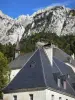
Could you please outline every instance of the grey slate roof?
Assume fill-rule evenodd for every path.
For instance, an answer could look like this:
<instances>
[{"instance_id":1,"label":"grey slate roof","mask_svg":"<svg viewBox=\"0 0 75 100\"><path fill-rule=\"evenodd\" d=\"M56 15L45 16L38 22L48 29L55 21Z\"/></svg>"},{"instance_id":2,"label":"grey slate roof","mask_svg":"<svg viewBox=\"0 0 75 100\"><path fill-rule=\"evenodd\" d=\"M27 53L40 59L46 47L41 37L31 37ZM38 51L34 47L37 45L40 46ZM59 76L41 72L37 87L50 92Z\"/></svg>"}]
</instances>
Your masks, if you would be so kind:
<instances>
[{"instance_id":1,"label":"grey slate roof","mask_svg":"<svg viewBox=\"0 0 75 100\"><path fill-rule=\"evenodd\" d=\"M53 56L54 56L60 60L66 63L68 63L72 65L74 68L75 66L75 58L73 61L73 58L69 55L60 49L56 47L54 48L53 49Z\"/></svg>"},{"instance_id":2,"label":"grey slate roof","mask_svg":"<svg viewBox=\"0 0 75 100\"><path fill-rule=\"evenodd\" d=\"M12 91L14 92L16 90L23 89L27 89L34 88L32 89L38 88L45 87L43 88L48 88L50 87L56 90L58 90L64 92L65 92L74 96L75 94L75 90L73 89L72 82L74 83L75 82L75 78L70 77L69 79L66 77L67 83L67 89L63 89L63 86L59 87L61 88L58 87L56 82L54 78L54 74L55 74L59 73L61 77L62 76L65 76L68 74L71 76L72 75L74 75L74 73L72 69L68 66L66 65L61 61L54 57L53 58L53 66L51 66L49 60L47 56L42 48L41 48L36 51L35 52L24 66L16 76L9 84L8 86L3 89L3 92L6 93L10 93Z\"/></svg>"},{"instance_id":3,"label":"grey slate roof","mask_svg":"<svg viewBox=\"0 0 75 100\"><path fill-rule=\"evenodd\" d=\"M75 59L73 60L71 60L71 63L74 67L75 65Z\"/></svg>"},{"instance_id":4,"label":"grey slate roof","mask_svg":"<svg viewBox=\"0 0 75 100\"><path fill-rule=\"evenodd\" d=\"M21 69L23 66L27 61L33 53L33 52L29 53L23 55L19 55L19 57L18 57L9 63L9 67L12 69ZM70 56L60 49L56 47L54 47L53 50L53 56L54 56L64 62L66 62L70 63L68 60L68 58L72 58ZM71 64L75 66L75 60L72 60Z\"/></svg>"},{"instance_id":5,"label":"grey slate roof","mask_svg":"<svg viewBox=\"0 0 75 100\"><path fill-rule=\"evenodd\" d=\"M56 47L54 48L53 49L53 56L54 56L64 62L69 62L68 59L69 58L70 58L72 57L60 49Z\"/></svg>"},{"instance_id":6,"label":"grey slate roof","mask_svg":"<svg viewBox=\"0 0 75 100\"><path fill-rule=\"evenodd\" d=\"M29 53L26 54L22 55L21 55L14 60L10 62L8 66L12 69L21 69L30 57L33 53L33 52Z\"/></svg>"}]
</instances>

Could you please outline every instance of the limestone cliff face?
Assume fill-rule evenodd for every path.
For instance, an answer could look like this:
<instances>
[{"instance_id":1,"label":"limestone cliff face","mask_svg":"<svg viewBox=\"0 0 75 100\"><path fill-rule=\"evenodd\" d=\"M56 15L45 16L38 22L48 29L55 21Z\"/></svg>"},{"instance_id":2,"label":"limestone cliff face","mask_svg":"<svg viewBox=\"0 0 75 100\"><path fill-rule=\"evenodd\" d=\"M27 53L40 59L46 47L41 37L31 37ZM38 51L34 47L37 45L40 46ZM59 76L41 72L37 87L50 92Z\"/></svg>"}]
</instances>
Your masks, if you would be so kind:
<instances>
[{"instance_id":1,"label":"limestone cliff face","mask_svg":"<svg viewBox=\"0 0 75 100\"><path fill-rule=\"evenodd\" d=\"M23 25L22 25L14 19L2 13L2 11L0 11L0 43L5 44L11 42L12 44L16 42L18 35L18 33L20 38L21 38L23 33L25 29L24 29Z\"/></svg>"},{"instance_id":2,"label":"limestone cliff face","mask_svg":"<svg viewBox=\"0 0 75 100\"><path fill-rule=\"evenodd\" d=\"M38 11L32 14L31 16L27 15L22 15L15 19L12 18L2 13L2 11L0 11L0 43L5 44L11 42L12 44L16 42L18 35L19 33L19 37L20 39L26 36L27 35L31 35L35 33L46 32L55 33L59 36L62 35L71 34L75 35L75 10L70 9L63 6L56 6L54 7L48 7L44 9Z\"/></svg>"},{"instance_id":3,"label":"limestone cliff face","mask_svg":"<svg viewBox=\"0 0 75 100\"><path fill-rule=\"evenodd\" d=\"M72 10L68 8L66 8L63 6L56 6L54 7L49 7L42 10L40 10L32 15L33 18L32 23L28 24L26 28L25 29L25 35L27 34L38 33L43 31L44 32L48 32L55 33L60 36L61 35L70 34L74 34L75 36L75 10Z\"/></svg>"}]
</instances>

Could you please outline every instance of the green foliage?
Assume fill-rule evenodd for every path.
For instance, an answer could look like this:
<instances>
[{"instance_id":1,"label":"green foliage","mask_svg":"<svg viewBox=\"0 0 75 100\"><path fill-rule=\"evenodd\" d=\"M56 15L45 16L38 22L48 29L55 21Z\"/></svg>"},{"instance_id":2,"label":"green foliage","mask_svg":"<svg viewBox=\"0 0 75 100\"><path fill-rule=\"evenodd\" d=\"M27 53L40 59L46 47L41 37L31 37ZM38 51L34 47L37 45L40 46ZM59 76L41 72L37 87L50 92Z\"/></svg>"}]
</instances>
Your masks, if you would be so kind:
<instances>
[{"instance_id":1,"label":"green foliage","mask_svg":"<svg viewBox=\"0 0 75 100\"><path fill-rule=\"evenodd\" d=\"M15 44L13 45L10 43L5 45L0 44L0 52L2 52L7 58L9 62L13 59L14 59L15 49Z\"/></svg>"},{"instance_id":2,"label":"green foliage","mask_svg":"<svg viewBox=\"0 0 75 100\"><path fill-rule=\"evenodd\" d=\"M70 10L69 14L73 16L75 16L75 10Z\"/></svg>"},{"instance_id":3,"label":"green foliage","mask_svg":"<svg viewBox=\"0 0 75 100\"><path fill-rule=\"evenodd\" d=\"M29 52L34 51L36 47L36 43L39 41L42 41L50 43L54 43L53 39L54 40L58 41L57 40L57 38L59 38L56 34L52 33L53 34L49 33L38 33L40 34L36 33L32 35L27 37L27 38L24 39L20 42L21 46L21 52ZM55 43L56 43L56 42L55 41Z\"/></svg>"},{"instance_id":4,"label":"green foliage","mask_svg":"<svg viewBox=\"0 0 75 100\"><path fill-rule=\"evenodd\" d=\"M7 59L4 55L4 54L0 52L0 99L2 96L2 92L1 91L4 86L8 83L8 79L9 69L7 65L8 65L8 63Z\"/></svg>"},{"instance_id":5,"label":"green foliage","mask_svg":"<svg viewBox=\"0 0 75 100\"><path fill-rule=\"evenodd\" d=\"M71 55L73 52L75 55L75 36L71 35L61 36L60 37L58 36L54 33L46 33L43 32L39 33L34 33L30 36L28 36L21 40L20 44L21 52L24 53L31 52L35 50L36 48L36 43L39 41L43 41L48 43L52 43L57 46L61 49L65 51L67 53ZM4 45L0 44L0 50L7 58L9 62L13 59L14 59L15 51L15 45L12 45L10 42L8 45Z\"/></svg>"},{"instance_id":6,"label":"green foliage","mask_svg":"<svg viewBox=\"0 0 75 100\"><path fill-rule=\"evenodd\" d=\"M71 35L61 36L60 37L58 36L54 33L45 33L41 32L43 33L36 33L30 36L29 36L21 41L20 43L21 45L21 52L26 52L24 53L34 51L36 47L36 43L39 41L41 41L55 44L57 46L61 49L63 50L70 55L73 53L75 54L75 36Z\"/></svg>"}]
</instances>

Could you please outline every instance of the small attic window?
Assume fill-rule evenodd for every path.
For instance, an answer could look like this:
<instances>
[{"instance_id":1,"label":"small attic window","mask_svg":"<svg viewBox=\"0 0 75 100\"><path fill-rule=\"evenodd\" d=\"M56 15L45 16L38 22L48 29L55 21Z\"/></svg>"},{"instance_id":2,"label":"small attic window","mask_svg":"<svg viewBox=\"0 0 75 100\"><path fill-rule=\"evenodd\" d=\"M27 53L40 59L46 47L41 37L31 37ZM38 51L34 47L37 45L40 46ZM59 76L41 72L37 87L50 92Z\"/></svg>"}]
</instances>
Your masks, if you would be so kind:
<instances>
[{"instance_id":1,"label":"small attic window","mask_svg":"<svg viewBox=\"0 0 75 100\"><path fill-rule=\"evenodd\" d=\"M34 68L36 66L36 62L34 61L32 61L30 65L30 68Z\"/></svg>"},{"instance_id":2,"label":"small attic window","mask_svg":"<svg viewBox=\"0 0 75 100\"><path fill-rule=\"evenodd\" d=\"M60 75L59 71L58 73L53 73L54 79L56 83L57 85L58 83L58 78Z\"/></svg>"}]
</instances>

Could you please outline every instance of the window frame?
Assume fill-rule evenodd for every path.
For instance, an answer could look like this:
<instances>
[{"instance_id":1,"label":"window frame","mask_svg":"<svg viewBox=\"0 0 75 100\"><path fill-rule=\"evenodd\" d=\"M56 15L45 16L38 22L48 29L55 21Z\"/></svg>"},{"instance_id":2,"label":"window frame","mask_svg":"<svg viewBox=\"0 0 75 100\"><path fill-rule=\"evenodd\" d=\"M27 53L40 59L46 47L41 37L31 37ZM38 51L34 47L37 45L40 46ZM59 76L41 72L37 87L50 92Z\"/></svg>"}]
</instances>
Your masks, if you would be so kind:
<instances>
[{"instance_id":1,"label":"window frame","mask_svg":"<svg viewBox=\"0 0 75 100\"><path fill-rule=\"evenodd\" d=\"M13 98L13 100L17 100L17 95L14 95Z\"/></svg>"},{"instance_id":2,"label":"window frame","mask_svg":"<svg viewBox=\"0 0 75 100\"><path fill-rule=\"evenodd\" d=\"M30 98L30 100L33 100L33 94L29 94Z\"/></svg>"},{"instance_id":3,"label":"window frame","mask_svg":"<svg viewBox=\"0 0 75 100\"><path fill-rule=\"evenodd\" d=\"M54 100L54 95L52 93L51 97L51 100Z\"/></svg>"},{"instance_id":4,"label":"window frame","mask_svg":"<svg viewBox=\"0 0 75 100\"><path fill-rule=\"evenodd\" d=\"M59 96L59 100L62 100L61 96L60 98Z\"/></svg>"}]
</instances>

